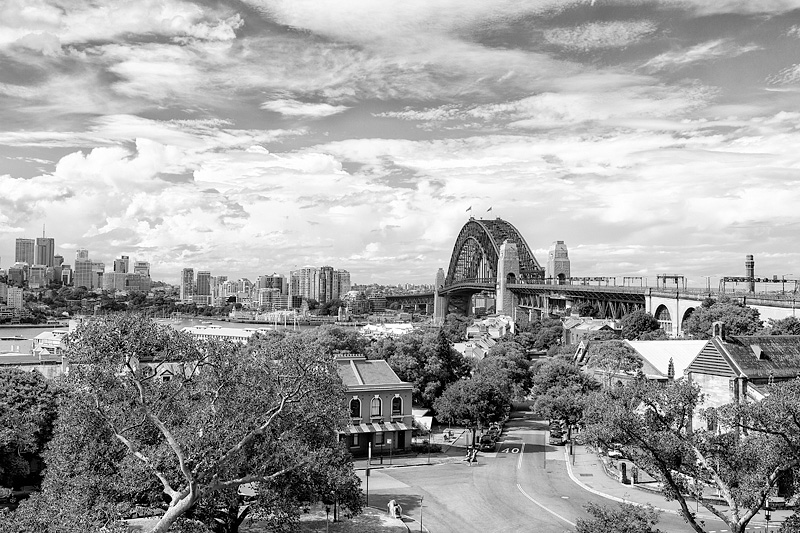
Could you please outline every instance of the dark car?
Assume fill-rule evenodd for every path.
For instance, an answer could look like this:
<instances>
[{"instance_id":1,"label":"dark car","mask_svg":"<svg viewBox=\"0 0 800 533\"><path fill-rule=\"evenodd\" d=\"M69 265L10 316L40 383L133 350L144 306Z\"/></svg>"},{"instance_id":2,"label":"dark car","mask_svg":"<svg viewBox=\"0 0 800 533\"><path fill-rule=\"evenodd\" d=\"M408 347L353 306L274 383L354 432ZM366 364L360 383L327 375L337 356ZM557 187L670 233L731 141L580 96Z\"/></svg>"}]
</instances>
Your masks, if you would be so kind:
<instances>
[{"instance_id":1,"label":"dark car","mask_svg":"<svg viewBox=\"0 0 800 533\"><path fill-rule=\"evenodd\" d=\"M488 435L483 435L479 442L479 446L481 451L495 451L495 439Z\"/></svg>"}]
</instances>

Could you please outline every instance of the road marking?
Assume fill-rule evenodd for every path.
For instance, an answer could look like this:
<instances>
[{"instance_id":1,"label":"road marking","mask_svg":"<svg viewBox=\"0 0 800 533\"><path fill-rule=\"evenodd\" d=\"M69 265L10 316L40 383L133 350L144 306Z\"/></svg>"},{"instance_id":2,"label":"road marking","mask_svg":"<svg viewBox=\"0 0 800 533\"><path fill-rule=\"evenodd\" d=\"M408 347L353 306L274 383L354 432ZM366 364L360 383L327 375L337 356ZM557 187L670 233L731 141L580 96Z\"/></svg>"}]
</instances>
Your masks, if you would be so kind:
<instances>
[{"instance_id":1,"label":"road marking","mask_svg":"<svg viewBox=\"0 0 800 533\"><path fill-rule=\"evenodd\" d=\"M534 499L525 492L522 488L518 482L517 487L520 492L527 498L536 505L573 527L576 527L576 524L568 520L554 511L545 506Z\"/></svg>"},{"instance_id":2,"label":"road marking","mask_svg":"<svg viewBox=\"0 0 800 533\"><path fill-rule=\"evenodd\" d=\"M520 451L519 455L517 468L518 470L520 469L522 465L522 461L524 452L524 443L522 444L522 448Z\"/></svg>"}]
</instances>

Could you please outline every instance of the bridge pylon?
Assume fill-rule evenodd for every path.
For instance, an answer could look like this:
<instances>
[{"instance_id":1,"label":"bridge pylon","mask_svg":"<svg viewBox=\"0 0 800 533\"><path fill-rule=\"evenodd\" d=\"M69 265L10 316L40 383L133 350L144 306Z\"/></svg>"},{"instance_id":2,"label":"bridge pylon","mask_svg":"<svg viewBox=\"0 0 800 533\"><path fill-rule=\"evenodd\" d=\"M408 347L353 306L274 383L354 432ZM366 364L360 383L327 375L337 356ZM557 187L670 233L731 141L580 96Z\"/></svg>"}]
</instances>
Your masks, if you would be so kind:
<instances>
[{"instance_id":1,"label":"bridge pylon","mask_svg":"<svg viewBox=\"0 0 800 533\"><path fill-rule=\"evenodd\" d=\"M436 275L434 294L434 325L443 325L448 311L449 303L449 298L447 294L440 293L444 286L445 282L445 274L442 268L439 268Z\"/></svg>"},{"instance_id":2,"label":"bridge pylon","mask_svg":"<svg viewBox=\"0 0 800 533\"><path fill-rule=\"evenodd\" d=\"M499 249L497 268L496 297L496 313L512 316L517 302L517 296L509 289L508 285L517 283L520 276L520 269L519 254L516 243L505 240Z\"/></svg>"}]
</instances>

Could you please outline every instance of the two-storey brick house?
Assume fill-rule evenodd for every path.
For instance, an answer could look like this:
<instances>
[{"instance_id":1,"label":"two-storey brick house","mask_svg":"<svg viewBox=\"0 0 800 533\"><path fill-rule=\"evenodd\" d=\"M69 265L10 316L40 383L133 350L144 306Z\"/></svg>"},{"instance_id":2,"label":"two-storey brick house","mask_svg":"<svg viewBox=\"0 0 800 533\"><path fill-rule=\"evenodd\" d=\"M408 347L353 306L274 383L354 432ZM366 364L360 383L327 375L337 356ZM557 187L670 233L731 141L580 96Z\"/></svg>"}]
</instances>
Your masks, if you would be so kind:
<instances>
[{"instance_id":1,"label":"two-storey brick house","mask_svg":"<svg viewBox=\"0 0 800 533\"><path fill-rule=\"evenodd\" d=\"M363 355L349 354L337 354L336 359L338 372L347 390L346 400L351 422L347 429L340 434L340 439L347 441L350 450L353 455L366 455L371 442L374 455L407 449L411 444L412 422L412 384L401 381L385 360L367 360Z\"/></svg>"}]
</instances>

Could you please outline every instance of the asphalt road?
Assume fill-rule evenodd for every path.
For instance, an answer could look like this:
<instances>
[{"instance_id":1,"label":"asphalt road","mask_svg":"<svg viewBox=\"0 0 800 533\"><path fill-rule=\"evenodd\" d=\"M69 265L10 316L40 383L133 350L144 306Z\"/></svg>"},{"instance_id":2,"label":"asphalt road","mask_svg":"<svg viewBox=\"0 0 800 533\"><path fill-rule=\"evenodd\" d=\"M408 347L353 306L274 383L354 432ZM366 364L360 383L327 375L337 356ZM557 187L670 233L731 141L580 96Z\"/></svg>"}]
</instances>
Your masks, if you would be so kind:
<instances>
[{"instance_id":1,"label":"asphalt road","mask_svg":"<svg viewBox=\"0 0 800 533\"><path fill-rule=\"evenodd\" d=\"M395 499L403 508L403 512L417 520L411 527L418 528L421 510L423 525L433 533L460 532L498 533L523 532L561 533L573 531L577 519L588 517L583 505L591 501L613 506L617 504L585 491L568 477L563 447L545 445L546 424L532 420L529 414L517 413L509 422L495 453L484 453L477 463L470 467L465 463L373 470L371 479L370 504L382 506L390 499ZM657 527L666 533L692 532L681 516L664 513ZM707 531L724 531L722 522L709 522ZM669 509L675 505L664 501L662 507Z\"/></svg>"}]
</instances>

